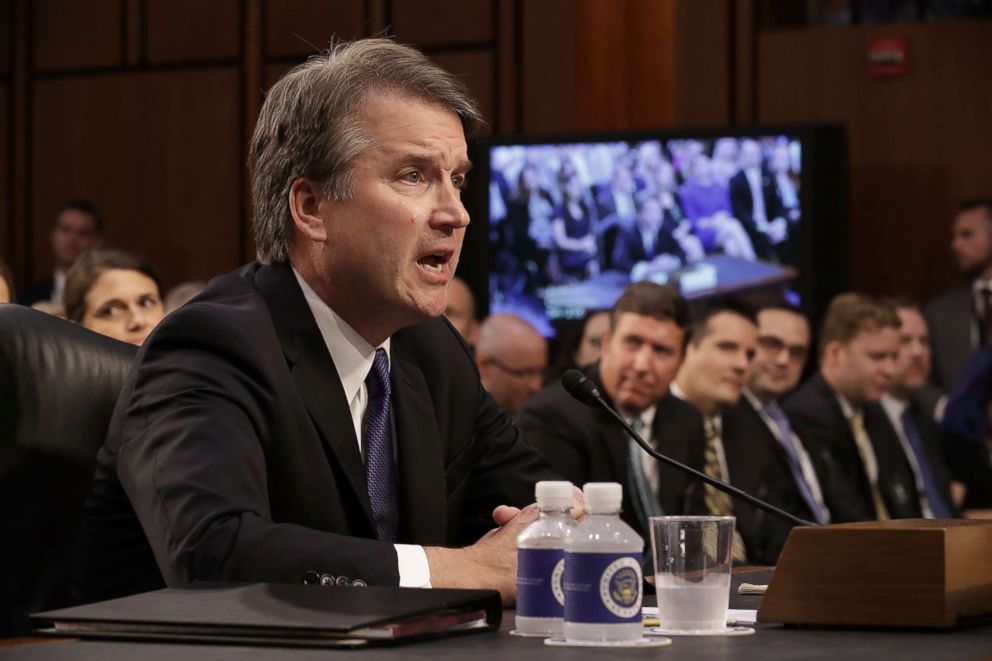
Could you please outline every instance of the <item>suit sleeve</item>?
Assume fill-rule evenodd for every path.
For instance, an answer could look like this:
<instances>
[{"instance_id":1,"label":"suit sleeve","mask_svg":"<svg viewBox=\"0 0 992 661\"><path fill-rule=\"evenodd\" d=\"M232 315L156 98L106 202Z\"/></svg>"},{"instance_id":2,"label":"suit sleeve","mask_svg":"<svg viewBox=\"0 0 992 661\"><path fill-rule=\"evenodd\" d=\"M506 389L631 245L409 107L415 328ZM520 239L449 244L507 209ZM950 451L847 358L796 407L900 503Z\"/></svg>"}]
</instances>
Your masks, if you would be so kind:
<instances>
[{"instance_id":1,"label":"suit sleeve","mask_svg":"<svg viewBox=\"0 0 992 661\"><path fill-rule=\"evenodd\" d=\"M570 397L556 385L536 395L517 415L517 422L529 444L539 452L563 478L581 487L590 473L587 453L583 451L583 441L589 433L596 433L592 423L583 431L580 421L587 421L583 411L576 412L569 401L560 401Z\"/></svg>"},{"instance_id":2,"label":"suit sleeve","mask_svg":"<svg viewBox=\"0 0 992 661\"><path fill-rule=\"evenodd\" d=\"M306 571L360 579L370 584L396 585L399 580L395 548L389 543L345 536L305 526L272 520L266 464L267 445L281 442L267 434L273 394L251 337L231 321L199 320L194 310L185 316L184 332L177 332L175 324L160 328L147 348L128 401L118 460L118 476L134 508L169 587L200 580L299 582Z\"/></svg>"},{"instance_id":3,"label":"suit sleeve","mask_svg":"<svg viewBox=\"0 0 992 661\"><path fill-rule=\"evenodd\" d=\"M823 492L823 496L834 523L870 520L875 518L868 503L864 503L858 494L862 492L857 482L864 471L857 462L847 461L837 446L837 432L828 425L808 415L794 407L786 408L795 433L808 453Z\"/></svg>"}]
</instances>

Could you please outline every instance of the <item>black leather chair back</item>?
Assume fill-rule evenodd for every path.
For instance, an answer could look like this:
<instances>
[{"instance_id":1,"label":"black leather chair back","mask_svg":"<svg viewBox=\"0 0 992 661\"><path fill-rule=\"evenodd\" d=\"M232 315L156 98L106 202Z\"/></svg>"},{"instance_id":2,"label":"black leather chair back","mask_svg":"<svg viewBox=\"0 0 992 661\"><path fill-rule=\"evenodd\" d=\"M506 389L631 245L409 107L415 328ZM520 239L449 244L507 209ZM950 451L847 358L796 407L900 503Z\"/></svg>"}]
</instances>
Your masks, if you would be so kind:
<instances>
[{"instance_id":1,"label":"black leather chair back","mask_svg":"<svg viewBox=\"0 0 992 661\"><path fill-rule=\"evenodd\" d=\"M29 613L68 604L68 585L80 509L124 379L138 348L100 335L78 325L26 307L0 304L0 540L0 636L26 633Z\"/></svg>"}]
</instances>

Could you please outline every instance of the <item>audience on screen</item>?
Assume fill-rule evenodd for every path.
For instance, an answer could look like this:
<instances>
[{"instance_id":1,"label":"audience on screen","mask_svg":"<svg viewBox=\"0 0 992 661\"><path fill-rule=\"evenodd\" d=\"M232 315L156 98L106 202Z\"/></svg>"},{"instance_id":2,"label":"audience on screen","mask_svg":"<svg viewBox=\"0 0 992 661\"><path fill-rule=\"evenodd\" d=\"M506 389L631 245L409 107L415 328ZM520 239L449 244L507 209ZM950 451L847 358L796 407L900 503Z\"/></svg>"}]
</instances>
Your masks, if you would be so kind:
<instances>
[{"instance_id":1,"label":"audience on screen","mask_svg":"<svg viewBox=\"0 0 992 661\"><path fill-rule=\"evenodd\" d=\"M563 167L559 177L559 183L563 198L562 203L554 210L552 226L561 280L572 279L582 279L599 273L599 266L596 260L597 246L592 213L584 198L582 183L577 172Z\"/></svg>"},{"instance_id":2,"label":"audience on screen","mask_svg":"<svg viewBox=\"0 0 992 661\"><path fill-rule=\"evenodd\" d=\"M121 341L140 345L164 316L160 279L147 262L125 251L109 248L95 248L79 256L66 276L64 304L66 318L94 331Z\"/></svg>"}]
</instances>

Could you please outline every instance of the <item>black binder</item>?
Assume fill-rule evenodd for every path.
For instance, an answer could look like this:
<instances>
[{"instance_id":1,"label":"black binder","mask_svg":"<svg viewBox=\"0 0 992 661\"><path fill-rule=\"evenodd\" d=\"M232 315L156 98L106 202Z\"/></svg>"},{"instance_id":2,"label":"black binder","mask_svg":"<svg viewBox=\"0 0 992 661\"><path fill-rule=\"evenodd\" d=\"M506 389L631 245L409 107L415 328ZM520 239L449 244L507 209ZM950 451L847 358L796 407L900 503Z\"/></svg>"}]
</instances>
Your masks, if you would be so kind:
<instances>
[{"instance_id":1,"label":"black binder","mask_svg":"<svg viewBox=\"0 0 992 661\"><path fill-rule=\"evenodd\" d=\"M498 629L503 612L499 592L488 590L424 589L409 588L312 586L288 584L225 584L195 584L183 589L164 589L97 603L37 613L31 617L37 633L84 638L121 639L317 647L357 646Z\"/></svg>"}]
</instances>

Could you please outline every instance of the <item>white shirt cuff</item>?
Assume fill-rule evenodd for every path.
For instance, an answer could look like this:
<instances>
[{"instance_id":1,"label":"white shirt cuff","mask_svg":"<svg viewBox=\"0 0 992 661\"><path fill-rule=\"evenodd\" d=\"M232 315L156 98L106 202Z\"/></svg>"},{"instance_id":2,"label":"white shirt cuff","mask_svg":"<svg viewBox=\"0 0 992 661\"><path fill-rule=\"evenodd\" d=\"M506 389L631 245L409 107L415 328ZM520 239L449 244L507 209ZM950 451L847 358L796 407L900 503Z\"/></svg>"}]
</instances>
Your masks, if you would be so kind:
<instances>
[{"instance_id":1,"label":"white shirt cuff","mask_svg":"<svg viewBox=\"0 0 992 661\"><path fill-rule=\"evenodd\" d=\"M397 554L400 587L425 588L431 588L430 569L425 550L422 546L406 544L393 544Z\"/></svg>"}]
</instances>

